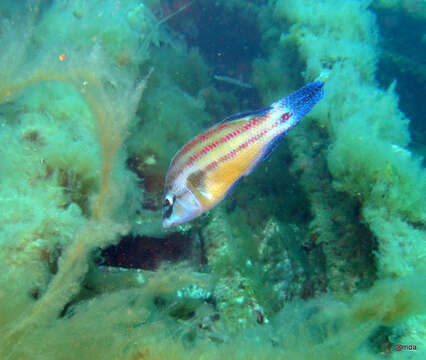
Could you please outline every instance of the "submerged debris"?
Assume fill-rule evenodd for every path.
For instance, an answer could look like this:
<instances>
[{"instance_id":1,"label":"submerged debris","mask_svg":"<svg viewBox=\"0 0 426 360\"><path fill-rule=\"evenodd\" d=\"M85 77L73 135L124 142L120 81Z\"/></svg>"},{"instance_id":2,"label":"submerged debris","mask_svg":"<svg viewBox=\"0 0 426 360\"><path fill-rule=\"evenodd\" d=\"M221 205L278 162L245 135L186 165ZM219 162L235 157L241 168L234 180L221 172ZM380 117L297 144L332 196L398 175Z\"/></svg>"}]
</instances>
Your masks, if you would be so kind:
<instances>
[{"instance_id":1,"label":"submerged debris","mask_svg":"<svg viewBox=\"0 0 426 360\"><path fill-rule=\"evenodd\" d=\"M253 88L253 85L231 77L227 76L214 75L214 79L218 81L224 82L229 84L244 88Z\"/></svg>"}]
</instances>

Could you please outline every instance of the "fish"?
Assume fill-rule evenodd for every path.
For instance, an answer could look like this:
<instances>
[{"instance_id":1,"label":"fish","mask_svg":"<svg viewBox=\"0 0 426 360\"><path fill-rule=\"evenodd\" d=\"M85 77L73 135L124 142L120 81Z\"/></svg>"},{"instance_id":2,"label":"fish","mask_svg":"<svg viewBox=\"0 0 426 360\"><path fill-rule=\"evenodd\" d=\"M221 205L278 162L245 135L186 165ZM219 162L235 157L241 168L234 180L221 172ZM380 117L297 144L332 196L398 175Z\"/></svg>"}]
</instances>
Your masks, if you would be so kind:
<instances>
[{"instance_id":1,"label":"fish","mask_svg":"<svg viewBox=\"0 0 426 360\"><path fill-rule=\"evenodd\" d=\"M315 81L306 85L287 96L273 103L268 107L254 111L239 113L231 116L214 125L192 139L180 149L172 159L165 178L164 195L162 210L163 215L162 224L164 228L170 228L190 221L198 217L218 204L227 196L243 177L247 176L264 160L270 155L290 129L294 127L324 96L323 81Z\"/></svg>"},{"instance_id":2,"label":"fish","mask_svg":"<svg viewBox=\"0 0 426 360\"><path fill-rule=\"evenodd\" d=\"M253 88L253 85L250 84L234 78L227 76L214 75L214 77L213 78L218 81L221 81L226 83L244 88L249 88L247 89Z\"/></svg>"}]
</instances>

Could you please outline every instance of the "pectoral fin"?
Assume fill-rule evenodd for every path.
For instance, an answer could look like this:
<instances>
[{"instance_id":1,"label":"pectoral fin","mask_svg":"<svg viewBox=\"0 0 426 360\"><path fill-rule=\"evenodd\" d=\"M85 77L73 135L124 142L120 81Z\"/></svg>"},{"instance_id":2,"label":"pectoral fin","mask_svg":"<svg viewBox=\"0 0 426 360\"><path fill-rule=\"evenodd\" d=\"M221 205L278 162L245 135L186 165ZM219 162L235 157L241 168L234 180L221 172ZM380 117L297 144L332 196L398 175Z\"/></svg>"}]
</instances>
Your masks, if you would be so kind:
<instances>
[{"instance_id":1,"label":"pectoral fin","mask_svg":"<svg viewBox=\"0 0 426 360\"><path fill-rule=\"evenodd\" d=\"M206 175L203 171L199 170L199 171L194 172L189 175L186 182L188 187L200 200L205 199L209 202L211 200L211 196L209 192L207 191L206 186Z\"/></svg>"}]
</instances>

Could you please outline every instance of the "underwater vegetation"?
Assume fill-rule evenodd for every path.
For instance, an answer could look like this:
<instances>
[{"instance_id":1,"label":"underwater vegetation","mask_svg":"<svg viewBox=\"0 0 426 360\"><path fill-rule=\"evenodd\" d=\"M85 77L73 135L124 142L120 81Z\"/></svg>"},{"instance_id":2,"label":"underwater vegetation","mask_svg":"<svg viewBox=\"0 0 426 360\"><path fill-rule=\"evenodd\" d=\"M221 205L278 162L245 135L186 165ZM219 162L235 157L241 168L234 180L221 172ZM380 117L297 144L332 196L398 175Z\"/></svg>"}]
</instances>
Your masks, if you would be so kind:
<instances>
[{"instance_id":1,"label":"underwater vegetation","mask_svg":"<svg viewBox=\"0 0 426 360\"><path fill-rule=\"evenodd\" d=\"M410 88L407 83L423 84L419 59L396 53L398 33L383 40L380 24L387 25L389 17L408 23L425 21L422 2L301 0L233 1L40 0L25 2L2 1L0 5L0 250L0 359L291 359L368 359L391 358L424 359L426 355L426 178L420 104L421 87ZM171 157L192 137L228 115L264 106L319 78L324 79L326 96L288 136L276 151L219 206L194 221L171 229L163 229L161 213L164 179ZM398 345L413 345L417 349L396 351ZM401 87L395 74L404 74ZM216 44L214 33L222 35Z\"/></svg>"}]
</instances>

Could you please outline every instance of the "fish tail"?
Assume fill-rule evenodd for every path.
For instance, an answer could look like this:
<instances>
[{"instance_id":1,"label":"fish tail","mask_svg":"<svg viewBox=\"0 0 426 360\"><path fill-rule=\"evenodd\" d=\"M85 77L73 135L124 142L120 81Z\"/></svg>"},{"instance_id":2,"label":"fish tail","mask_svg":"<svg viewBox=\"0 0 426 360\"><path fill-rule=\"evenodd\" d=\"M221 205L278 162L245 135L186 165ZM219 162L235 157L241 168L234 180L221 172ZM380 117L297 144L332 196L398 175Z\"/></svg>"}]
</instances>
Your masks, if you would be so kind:
<instances>
[{"instance_id":1,"label":"fish tail","mask_svg":"<svg viewBox=\"0 0 426 360\"><path fill-rule=\"evenodd\" d=\"M324 90L323 88L324 82L320 81L316 81L308 84L297 90L285 98L278 101L271 106L276 107L285 107L292 110L291 111L295 114L295 118L300 119L309 113L317 102L318 102L323 98L324 94Z\"/></svg>"}]
</instances>

